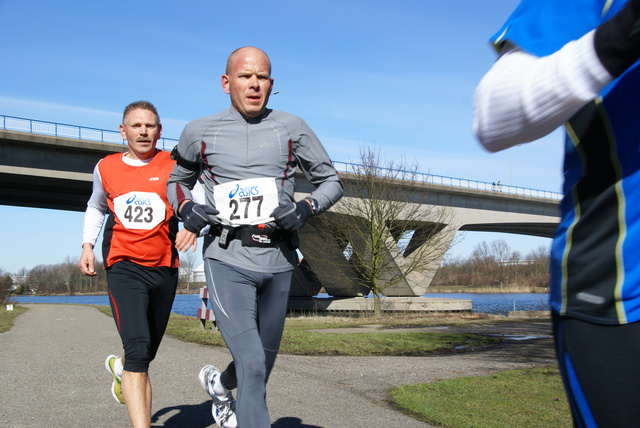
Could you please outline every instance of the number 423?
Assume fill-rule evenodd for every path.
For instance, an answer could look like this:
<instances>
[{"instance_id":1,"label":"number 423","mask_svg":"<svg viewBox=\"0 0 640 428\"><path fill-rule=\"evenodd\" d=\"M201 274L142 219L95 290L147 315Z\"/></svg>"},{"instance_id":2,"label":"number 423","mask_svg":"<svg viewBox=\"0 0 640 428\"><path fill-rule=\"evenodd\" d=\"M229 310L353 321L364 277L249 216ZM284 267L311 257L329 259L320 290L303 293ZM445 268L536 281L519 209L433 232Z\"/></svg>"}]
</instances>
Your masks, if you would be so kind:
<instances>
[{"instance_id":1,"label":"number 423","mask_svg":"<svg viewBox=\"0 0 640 428\"><path fill-rule=\"evenodd\" d=\"M131 205L127 207L124 216L129 222L138 223L151 223L153 220L153 207L131 206Z\"/></svg>"}]
</instances>

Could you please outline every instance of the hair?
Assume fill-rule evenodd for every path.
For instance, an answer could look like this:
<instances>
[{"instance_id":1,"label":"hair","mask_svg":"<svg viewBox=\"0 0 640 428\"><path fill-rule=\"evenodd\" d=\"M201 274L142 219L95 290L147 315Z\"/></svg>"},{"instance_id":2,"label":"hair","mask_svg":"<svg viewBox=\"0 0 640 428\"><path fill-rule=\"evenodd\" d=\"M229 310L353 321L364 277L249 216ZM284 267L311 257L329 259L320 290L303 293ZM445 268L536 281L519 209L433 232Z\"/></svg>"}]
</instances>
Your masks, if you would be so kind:
<instances>
[{"instance_id":1,"label":"hair","mask_svg":"<svg viewBox=\"0 0 640 428\"><path fill-rule=\"evenodd\" d=\"M229 75L231 72L232 63L239 52L240 51L244 49L249 48L257 50L263 54L267 59L269 63L269 73L271 76L271 61L268 55L262 50L256 47L250 46L246 46L237 49L232 52L229 56L227 61L225 74Z\"/></svg>"},{"instance_id":2,"label":"hair","mask_svg":"<svg viewBox=\"0 0 640 428\"><path fill-rule=\"evenodd\" d=\"M138 109L148 110L152 112L155 116L156 122L159 126L161 123L160 118L157 110L155 106L151 102L143 100L133 102L126 106L123 113L122 122L123 126L125 124L126 118L131 111Z\"/></svg>"}]
</instances>

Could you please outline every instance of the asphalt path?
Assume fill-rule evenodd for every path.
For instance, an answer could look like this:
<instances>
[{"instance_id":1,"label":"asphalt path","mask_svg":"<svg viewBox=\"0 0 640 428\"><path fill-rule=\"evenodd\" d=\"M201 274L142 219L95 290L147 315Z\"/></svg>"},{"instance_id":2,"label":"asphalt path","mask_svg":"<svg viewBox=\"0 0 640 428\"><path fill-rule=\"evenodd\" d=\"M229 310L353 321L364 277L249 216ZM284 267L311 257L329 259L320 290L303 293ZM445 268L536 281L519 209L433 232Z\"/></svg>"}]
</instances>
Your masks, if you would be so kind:
<instances>
[{"instance_id":1,"label":"asphalt path","mask_svg":"<svg viewBox=\"0 0 640 428\"><path fill-rule=\"evenodd\" d=\"M510 340L482 351L470 351L444 356L416 357L321 357L280 355L270 378L267 397L273 428L394 427L413 428L430 426L396 410L388 402L388 389L399 385L429 382L463 376L485 375L504 370L555 364L548 321L470 329L489 334L530 334L537 338L529 340ZM112 318L89 306L53 304L24 304L29 310L18 318L10 331L0 334L0 427L65 427L130 427L125 406L116 403L110 393L111 377L104 367L105 356L119 353L121 346ZM153 393L152 427L203 428L216 426L211 415L211 401L199 385L198 372L205 363L223 367L230 361L230 353L223 348L188 343L166 336L150 369Z\"/></svg>"}]
</instances>

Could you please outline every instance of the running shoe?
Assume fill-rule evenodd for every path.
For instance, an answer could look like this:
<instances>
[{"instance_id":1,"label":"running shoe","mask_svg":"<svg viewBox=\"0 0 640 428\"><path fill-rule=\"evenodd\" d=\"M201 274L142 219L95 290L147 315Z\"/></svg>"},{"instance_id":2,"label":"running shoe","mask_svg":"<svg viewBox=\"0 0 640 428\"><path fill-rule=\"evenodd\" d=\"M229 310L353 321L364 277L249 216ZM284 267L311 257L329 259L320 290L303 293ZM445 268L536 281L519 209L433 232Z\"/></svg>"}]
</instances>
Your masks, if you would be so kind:
<instances>
[{"instance_id":1,"label":"running shoe","mask_svg":"<svg viewBox=\"0 0 640 428\"><path fill-rule=\"evenodd\" d=\"M117 357L116 355L109 355L105 361L105 366L107 370L113 376L113 380L111 390L113 398L120 404L125 404L124 398L122 392L121 379L117 375L114 368Z\"/></svg>"},{"instance_id":2,"label":"running shoe","mask_svg":"<svg viewBox=\"0 0 640 428\"><path fill-rule=\"evenodd\" d=\"M237 421L235 413L235 400L231 391L223 395L216 394L213 387L217 377L220 376L220 372L212 365L206 365L201 370L199 374L199 380L202 387L213 399L212 408L212 415L217 425L223 428L237 428Z\"/></svg>"}]
</instances>

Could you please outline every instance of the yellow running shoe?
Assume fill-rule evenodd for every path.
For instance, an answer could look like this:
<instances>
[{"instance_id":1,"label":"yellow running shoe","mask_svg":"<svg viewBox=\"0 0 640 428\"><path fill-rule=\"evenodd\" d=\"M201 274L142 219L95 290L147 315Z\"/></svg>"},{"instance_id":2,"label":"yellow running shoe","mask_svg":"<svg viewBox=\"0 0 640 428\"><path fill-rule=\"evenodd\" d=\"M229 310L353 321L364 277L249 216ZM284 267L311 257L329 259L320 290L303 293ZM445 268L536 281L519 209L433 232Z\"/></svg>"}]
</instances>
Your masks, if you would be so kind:
<instances>
[{"instance_id":1,"label":"yellow running shoe","mask_svg":"<svg viewBox=\"0 0 640 428\"><path fill-rule=\"evenodd\" d=\"M122 392L121 380L115 372L115 362L118 357L115 355L109 355L105 361L105 366L107 370L113 377L112 387L111 390L113 398L120 404L125 404L124 398Z\"/></svg>"}]
</instances>

